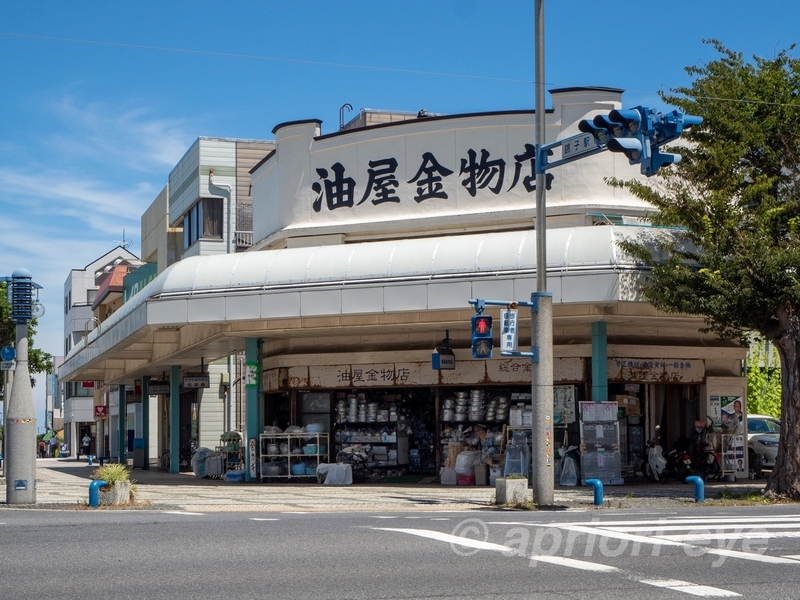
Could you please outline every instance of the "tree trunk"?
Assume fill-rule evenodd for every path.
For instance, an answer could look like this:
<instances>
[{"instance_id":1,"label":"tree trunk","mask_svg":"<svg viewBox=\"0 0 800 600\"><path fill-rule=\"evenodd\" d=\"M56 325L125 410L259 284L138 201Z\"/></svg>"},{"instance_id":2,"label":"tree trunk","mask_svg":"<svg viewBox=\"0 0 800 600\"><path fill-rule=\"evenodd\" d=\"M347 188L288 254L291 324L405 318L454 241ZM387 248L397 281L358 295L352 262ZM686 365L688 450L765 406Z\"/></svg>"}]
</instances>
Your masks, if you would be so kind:
<instances>
[{"instance_id":1,"label":"tree trunk","mask_svg":"<svg viewBox=\"0 0 800 600\"><path fill-rule=\"evenodd\" d=\"M775 466L768 481L765 493L769 495L783 495L800 501L800 316L795 307L787 303L777 311L780 328L780 337L773 340L781 360L781 390L782 398L780 443Z\"/></svg>"}]
</instances>

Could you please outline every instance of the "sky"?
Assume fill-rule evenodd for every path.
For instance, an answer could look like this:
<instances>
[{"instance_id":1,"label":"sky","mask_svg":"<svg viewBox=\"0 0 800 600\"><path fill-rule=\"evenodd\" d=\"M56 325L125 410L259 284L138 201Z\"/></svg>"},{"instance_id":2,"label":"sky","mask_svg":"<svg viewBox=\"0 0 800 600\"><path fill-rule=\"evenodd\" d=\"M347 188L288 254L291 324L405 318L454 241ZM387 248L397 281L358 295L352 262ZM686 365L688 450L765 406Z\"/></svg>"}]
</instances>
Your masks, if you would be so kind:
<instances>
[{"instance_id":1,"label":"sky","mask_svg":"<svg viewBox=\"0 0 800 600\"><path fill-rule=\"evenodd\" d=\"M123 241L132 240L130 251L140 255L140 216L168 181L168 174L198 136L271 140L277 123L303 119L322 119L322 134L338 131L341 106L350 104L345 121L366 108L451 114L534 108L534 0L289 0L190 0L82 1L0 0L0 188L0 277L25 267L43 288L39 296L47 311L40 320L35 345L55 355L63 354L63 287L71 269L81 269ZM800 40L800 2L796 0L678 0L657 4L638 1L544 0L545 87L599 86L624 88L623 105L666 108L657 93L691 83L685 67L714 61L717 52L702 40L714 38L743 55L770 58ZM44 426L44 376L39 375L34 391L38 423Z\"/></svg>"}]
</instances>

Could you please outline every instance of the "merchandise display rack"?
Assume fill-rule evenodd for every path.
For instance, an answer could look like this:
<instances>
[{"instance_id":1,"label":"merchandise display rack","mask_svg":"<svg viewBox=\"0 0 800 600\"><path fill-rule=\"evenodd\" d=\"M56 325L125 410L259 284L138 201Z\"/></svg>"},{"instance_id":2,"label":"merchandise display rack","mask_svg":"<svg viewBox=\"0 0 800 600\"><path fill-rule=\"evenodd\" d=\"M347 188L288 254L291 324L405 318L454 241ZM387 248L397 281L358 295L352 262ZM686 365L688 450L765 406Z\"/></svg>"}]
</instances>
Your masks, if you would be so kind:
<instances>
[{"instance_id":1,"label":"merchandise display rack","mask_svg":"<svg viewBox=\"0 0 800 600\"><path fill-rule=\"evenodd\" d=\"M291 433L282 433L260 434L259 439L259 471L261 480L268 479L316 478L317 470L320 463L327 462L329 447L329 437L328 433L293 432ZM298 471L300 463L304 465L302 474Z\"/></svg>"}]
</instances>

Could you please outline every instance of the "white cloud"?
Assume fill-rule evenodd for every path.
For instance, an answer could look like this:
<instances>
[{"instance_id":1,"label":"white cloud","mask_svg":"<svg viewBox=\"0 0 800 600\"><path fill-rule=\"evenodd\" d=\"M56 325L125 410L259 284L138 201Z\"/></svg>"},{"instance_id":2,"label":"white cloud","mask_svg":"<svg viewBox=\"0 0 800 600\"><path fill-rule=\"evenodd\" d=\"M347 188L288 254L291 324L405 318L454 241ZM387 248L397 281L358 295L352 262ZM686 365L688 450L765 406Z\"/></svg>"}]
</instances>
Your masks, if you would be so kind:
<instances>
[{"instance_id":1,"label":"white cloud","mask_svg":"<svg viewBox=\"0 0 800 600\"><path fill-rule=\"evenodd\" d=\"M118 107L97 103L80 106L70 96L55 106L56 114L64 121L65 131L52 136L47 142L59 151L88 157L103 163L117 163L121 168L147 171L154 168L171 169L181 157L187 148L187 140L191 139L182 120L150 117L152 111L142 107L131 108L126 106Z\"/></svg>"}]
</instances>

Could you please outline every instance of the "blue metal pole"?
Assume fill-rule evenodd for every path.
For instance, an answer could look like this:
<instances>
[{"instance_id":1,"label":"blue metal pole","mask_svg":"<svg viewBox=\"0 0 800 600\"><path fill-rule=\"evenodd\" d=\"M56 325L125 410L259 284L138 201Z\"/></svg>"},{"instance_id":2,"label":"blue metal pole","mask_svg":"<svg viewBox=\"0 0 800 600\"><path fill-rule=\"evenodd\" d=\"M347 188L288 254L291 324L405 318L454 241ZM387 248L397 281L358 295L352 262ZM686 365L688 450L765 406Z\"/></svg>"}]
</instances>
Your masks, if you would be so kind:
<instances>
[{"instance_id":1,"label":"blue metal pole","mask_svg":"<svg viewBox=\"0 0 800 600\"><path fill-rule=\"evenodd\" d=\"M595 402L603 402L608 401L607 347L607 324L603 321L600 321L591 323L592 345L592 357L591 364L592 386L592 400Z\"/></svg>"},{"instance_id":2,"label":"blue metal pole","mask_svg":"<svg viewBox=\"0 0 800 600\"><path fill-rule=\"evenodd\" d=\"M127 455L126 457L127 441L126 416L127 416L126 391L124 384L120 384L118 390L118 460L120 464L127 465Z\"/></svg>"},{"instance_id":3,"label":"blue metal pole","mask_svg":"<svg viewBox=\"0 0 800 600\"><path fill-rule=\"evenodd\" d=\"M105 487L109 484L105 481L101 480L95 480L90 483L89 488L89 506L92 508L97 508L99 504L99 487Z\"/></svg>"},{"instance_id":4,"label":"blue metal pole","mask_svg":"<svg viewBox=\"0 0 800 600\"><path fill-rule=\"evenodd\" d=\"M593 504L596 506L603 506L603 485L601 481L597 479L588 479L585 484L593 486L594 490L594 499Z\"/></svg>"},{"instance_id":5,"label":"blue metal pole","mask_svg":"<svg viewBox=\"0 0 800 600\"><path fill-rule=\"evenodd\" d=\"M690 482L694 484L695 490L695 502L702 503L704 502L704 482L701 477L697 476L690 476L686 478L686 483Z\"/></svg>"},{"instance_id":6,"label":"blue metal pole","mask_svg":"<svg viewBox=\"0 0 800 600\"><path fill-rule=\"evenodd\" d=\"M242 441L245 445L245 481L249 482L255 479L252 474L254 469L253 458L249 450L250 439L258 441L258 436L262 429L260 417L258 388L261 386L257 383L254 385L245 385L246 422L245 427L246 439ZM256 382L258 382L260 371L259 351L257 338L246 338L245 360L249 363L258 363Z\"/></svg>"}]
</instances>

